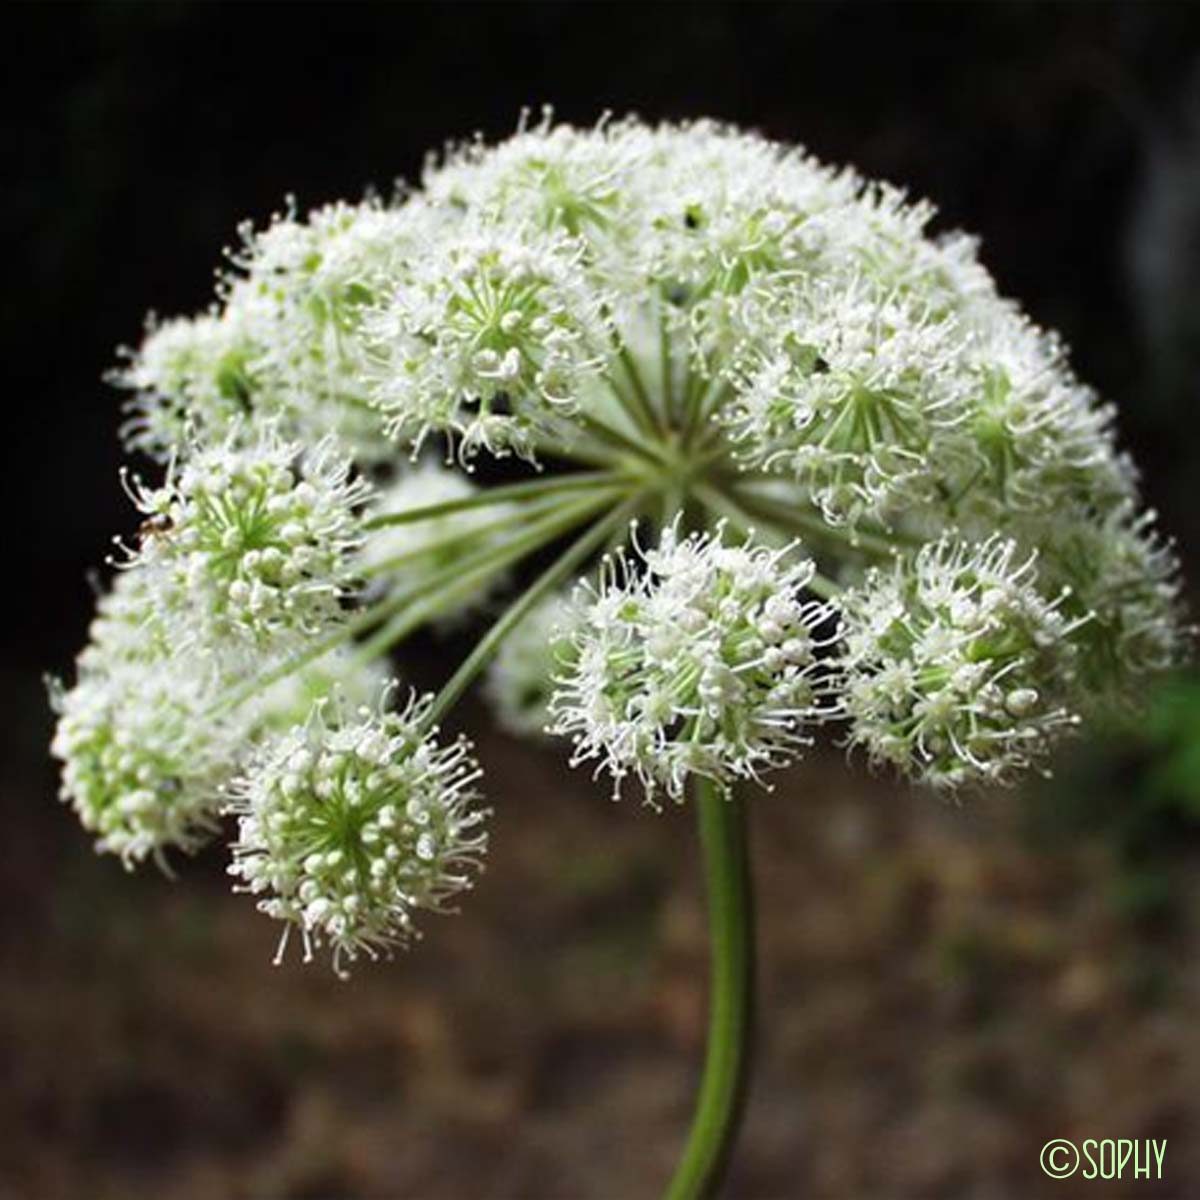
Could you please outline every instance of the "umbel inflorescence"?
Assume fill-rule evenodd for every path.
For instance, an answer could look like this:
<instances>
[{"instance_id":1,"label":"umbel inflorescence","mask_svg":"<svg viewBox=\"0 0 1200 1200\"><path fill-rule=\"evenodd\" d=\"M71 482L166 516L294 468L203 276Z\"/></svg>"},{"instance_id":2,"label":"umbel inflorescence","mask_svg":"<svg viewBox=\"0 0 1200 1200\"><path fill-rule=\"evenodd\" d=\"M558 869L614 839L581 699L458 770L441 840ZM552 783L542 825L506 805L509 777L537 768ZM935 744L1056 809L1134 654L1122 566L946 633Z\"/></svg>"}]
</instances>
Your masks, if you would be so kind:
<instances>
[{"instance_id":1,"label":"umbel inflorescence","mask_svg":"<svg viewBox=\"0 0 1200 1200\"><path fill-rule=\"evenodd\" d=\"M514 732L567 739L572 758L657 805L702 778L727 791L795 761L822 731L904 777L946 788L1009 780L1045 762L1054 740L1100 706L1135 701L1143 680L1184 653L1174 556L1139 503L1136 473L1115 442L1112 411L1074 377L1062 345L998 293L968 236L930 234L931 207L757 136L707 121L653 127L631 118L580 131L545 119L495 147L472 141L430 161L419 188L244 227L208 312L155 324L113 377L129 394L124 439L156 472L126 485L144 520L135 544L121 548L72 686L55 688L63 793L102 848L131 863L194 847L234 825L232 876L310 952L326 945L339 965L411 940L420 911L441 909L471 883L487 847L472 747L438 733L455 702L481 672L501 722ZM386 684L386 656L425 625L458 643L478 626L480 638L436 697Z\"/></svg>"}]
</instances>

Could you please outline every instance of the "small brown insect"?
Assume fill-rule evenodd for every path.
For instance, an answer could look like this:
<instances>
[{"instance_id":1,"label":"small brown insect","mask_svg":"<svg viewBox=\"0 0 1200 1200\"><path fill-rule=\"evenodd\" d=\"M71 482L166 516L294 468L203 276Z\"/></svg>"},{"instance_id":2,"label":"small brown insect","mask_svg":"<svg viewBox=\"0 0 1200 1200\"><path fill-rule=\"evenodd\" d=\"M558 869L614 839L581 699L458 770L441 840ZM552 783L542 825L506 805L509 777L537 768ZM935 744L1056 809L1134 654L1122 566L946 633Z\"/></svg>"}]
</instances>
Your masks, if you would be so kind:
<instances>
[{"instance_id":1,"label":"small brown insect","mask_svg":"<svg viewBox=\"0 0 1200 1200\"><path fill-rule=\"evenodd\" d=\"M155 538L164 537L169 534L172 528L172 520L166 513L155 513L147 517L140 525L138 531L139 539L143 544Z\"/></svg>"}]
</instances>

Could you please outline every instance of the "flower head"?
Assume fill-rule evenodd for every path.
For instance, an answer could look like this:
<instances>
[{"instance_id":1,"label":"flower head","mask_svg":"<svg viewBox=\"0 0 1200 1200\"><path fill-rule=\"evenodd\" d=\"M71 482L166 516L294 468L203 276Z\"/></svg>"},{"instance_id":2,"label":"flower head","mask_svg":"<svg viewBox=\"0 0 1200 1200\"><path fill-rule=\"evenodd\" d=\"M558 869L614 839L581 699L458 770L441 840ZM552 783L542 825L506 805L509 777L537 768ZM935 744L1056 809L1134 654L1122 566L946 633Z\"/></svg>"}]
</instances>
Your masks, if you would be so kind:
<instances>
[{"instance_id":1,"label":"flower head","mask_svg":"<svg viewBox=\"0 0 1200 1200\"><path fill-rule=\"evenodd\" d=\"M130 861L202 838L225 779L240 826L232 872L267 912L342 963L407 941L415 915L468 885L485 845L469 747L439 742L429 726L491 662L486 691L510 730L558 732L619 791L631 777L654 805L703 777L725 790L797 759L819 723L841 720L872 761L944 787L1016 777L1095 701L1134 695L1143 676L1179 661L1187 649L1174 554L1141 510L1135 473L1116 443L1112 409L1076 378L1063 345L999 293L971 237L931 232L932 206L754 134L707 119L676 124L602 119L590 130L555 125L549 112L495 147L478 139L429 160L420 185L392 198L287 212L242 233L205 314L154 325L115 378L133 393L126 442L169 465L160 486L129 485L146 522L111 591L101 599L74 688L57 693L64 792L102 844ZM481 614L496 582L529 578L531 587L462 660L438 699L388 712L378 667L361 665L421 629ZM634 512L666 529L656 547L620 541L620 524ZM428 439L445 439L447 467L420 458ZM543 459L556 467L541 480L519 477Z\"/></svg>"},{"instance_id":2,"label":"flower head","mask_svg":"<svg viewBox=\"0 0 1200 1200\"><path fill-rule=\"evenodd\" d=\"M78 656L80 672L110 670L114 664L146 664L163 661L170 656L174 645L171 626L160 607L160 600L170 589L165 570L159 562L138 561L128 564L114 574L109 589L98 596L95 614L89 628L89 640Z\"/></svg>"},{"instance_id":3,"label":"flower head","mask_svg":"<svg viewBox=\"0 0 1200 1200\"><path fill-rule=\"evenodd\" d=\"M418 446L431 431L461 438L460 455L466 463L482 448L495 455L513 453L532 458L537 435L552 430L559 420L576 409L582 387L602 369L611 350L605 287L587 274L580 240L561 234L483 225L429 240L421 258L410 265L409 275L374 313L369 326L376 365L375 399L396 435Z\"/></svg>"},{"instance_id":4,"label":"flower head","mask_svg":"<svg viewBox=\"0 0 1200 1200\"><path fill-rule=\"evenodd\" d=\"M124 431L127 444L163 460L185 448L197 435L216 443L237 429L247 433L258 420L273 422L285 435L310 443L333 434L364 462L389 457L393 447L383 431L383 419L369 402L361 329L362 317L387 287L413 237L409 212L370 201L357 205L339 203L316 209L302 222L291 212L276 216L264 230L241 226L242 245L222 279L219 303L201 316L149 323L142 344L110 378L134 393Z\"/></svg>"},{"instance_id":5,"label":"flower head","mask_svg":"<svg viewBox=\"0 0 1200 1200\"><path fill-rule=\"evenodd\" d=\"M537 124L530 127L523 118L517 135L492 148L477 140L452 148L442 161L431 162L423 177L424 193L437 205L564 232L601 239L609 229L620 230L628 216L632 161L638 154L645 162L646 128L636 121L600 122L594 129L582 130L554 123L549 110Z\"/></svg>"},{"instance_id":6,"label":"flower head","mask_svg":"<svg viewBox=\"0 0 1200 1200\"><path fill-rule=\"evenodd\" d=\"M1140 512L1128 501L1110 510L1101 520L1063 514L1035 523L1025 536L1041 547L1042 575L1048 586L1067 590L1062 612L1088 618L1075 637L1079 645L1079 672L1084 686L1082 704L1088 708L1137 703L1148 679L1185 663L1195 630L1187 624L1182 602L1178 559L1173 546L1156 531L1154 510Z\"/></svg>"},{"instance_id":7,"label":"flower head","mask_svg":"<svg viewBox=\"0 0 1200 1200\"><path fill-rule=\"evenodd\" d=\"M862 280L825 279L775 295L751 296L742 307L739 320L756 333L745 338L733 372L736 396L722 414L743 463L787 474L808 488L827 521L838 525L865 515L887 522L902 508L926 504L936 495L937 476L930 465L954 450L951 436L963 419L970 380L965 359L970 340L953 316L930 309L928 299L885 293Z\"/></svg>"},{"instance_id":8,"label":"flower head","mask_svg":"<svg viewBox=\"0 0 1200 1200\"><path fill-rule=\"evenodd\" d=\"M109 375L110 381L135 393L126 407L131 415L122 429L127 446L163 460L199 430L222 432L243 418L260 386L258 364L259 347L253 305L237 303L190 318L175 318L160 324L150 317L142 344L137 351L124 351L129 361Z\"/></svg>"},{"instance_id":9,"label":"flower head","mask_svg":"<svg viewBox=\"0 0 1200 1200\"><path fill-rule=\"evenodd\" d=\"M471 885L487 845L474 785L480 774L465 740L440 745L422 722L429 702L411 699L402 711L361 708L349 714L338 697L317 703L305 724L267 743L250 767L232 784L229 810L239 818L230 871L243 889L259 897L259 911L287 923L279 946L282 955L291 928L299 928L307 959L323 944L332 948L334 969L343 975L342 963L407 944L415 936L414 915L420 910L445 911L446 901Z\"/></svg>"},{"instance_id":10,"label":"flower head","mask_svg":"<svg viewBox=\"0 0 1200 1200\"><path fill-rule=\"evenodd\" d=\"M596 758L613 779L615 794L631 772L641 781L651 802L660 788L679 801L689 775L702 775L727 788L737 779L752 778L791 761L810 740L805 726L825 716L817 655L830 608L802 595L815 570L794 544L784 549L723 545L720 534L682 537L668 528L657 548L639 552L640 565L622 555L604 565L599 585L581 584L576 596L571 661L558 680L550 705L554 732L574 738L576 762Z\"/></svg>"},{"instance_id":11,"label":"flower head","mask_svg":"<svg viewBox=\"0 0 1200 1200\"><path fill-rule=\"evenodd\" d=\"M329 440L306 451L282 439L271 427L246 445L235 435L221 443L199 447L161 487L152 489L135 482L130 491L147 519L140 547L130 560L156 571L162 580L158 604L174 620L183 642L198 640L211 648L228 641L258 648L279 646L314 635L340 619L340 599L353 582L353 555L361 541L358 511L372 496L369 486L350 478L350 466Z\"/></svg>"},{"instance_id":12,"label":"flower head","mask_svg":"<svg viewBox=\"0 0 1200 1200\"><path fill-rule=\"evenodd\" d=\"M872 570L861 586L840 596L844 646L841 664L851 744L864 747L873 762L890 764L905 775L950 789L971 781L1003 782L1044 755L1055 736L1078 721L1065 702L1072 694L1077 655L1070 637L1087 618L1072 620L1061 611L1063 596L1049 602L1038 592L1034 555L1022 559L1015 543L996 536L981 544L961 544L947 539L925 545L912 560L897 563L892 571Z\"/></svg>"},{"instance_id":13,"label":"flower head","mask_svg":"<svg viewBox=\"0 0 1200 1200\"><path fill-rule=\"evenodd\" d=\"M1133 494L1133 474L1129 463L1115 448L1112 427L1114 408L1098 403L1095 394L1073 375L1060 339L1037 328L1009 305L999 301L981 311L970 305L967 311L978 332L970 363L973 381L969 414L962 426L963 451L959 476L948 481L954 493L963 495L963 516L1002 526L1021 514L1106 509L1124 502Z\"/></svg>"},{"instance_id":14,"label":"flower head","mask_svg":"<svg viewBox=\"0 0 1200 1200\"><path fill-rule=\"evenodd\" d=\"M238 743L235 729L209 718L205 710L213 695L194 668L165 672L162 663L122 663L107 671L87 670L70 690L55 689L54 702L59 715L51 751L63 764L60 796L72 805L84 828L98 836L97 850L118 854L128 867L153 854L162 864L165 849L192 851L215 832L221 787Z\"/></svg>"},{"instance_id":15,"label":"flower head","mask_svg":"<svg viewBox=\"0 0 1200 1200\"><path fill-rule=\"evenodd\" d=\"M303 222L290 213L277 216L263 231L245 225L242 231L244 246L233 259L240 272L227 281L227 309L252 313L258 348L255 367L263 383L262 396L267 413L279 413L286 431L307 443L332 433L361 461L372 462L389 459L395 450L384 431L384 420L370 402L363 320L393 285L416 241L418 224L408 208L388 208L373 199L356 205L339 202L312 211Z\"/></svg>"},{"instance_id":16,"label":"flower head","mask_svg":"<svg viewBox=\"0 0 1200 1200\"><path fill-rule=\"evenodd\" d=\"M191 852L215 832L221 784L234 770L247 730L247 713L214 714L223 681L214 658L181 651L156 605L163 587L159 565L138 562L117 573L109 591L100 597L88 644L78 655L74 686L51 682L51 700L58 717L51 751L63 763L60 797L71 804L86 830L96 834L98 851L117 853L128 867L152 855L166 868L165 851L176 849Z\"/></svg>"}]
</instances>

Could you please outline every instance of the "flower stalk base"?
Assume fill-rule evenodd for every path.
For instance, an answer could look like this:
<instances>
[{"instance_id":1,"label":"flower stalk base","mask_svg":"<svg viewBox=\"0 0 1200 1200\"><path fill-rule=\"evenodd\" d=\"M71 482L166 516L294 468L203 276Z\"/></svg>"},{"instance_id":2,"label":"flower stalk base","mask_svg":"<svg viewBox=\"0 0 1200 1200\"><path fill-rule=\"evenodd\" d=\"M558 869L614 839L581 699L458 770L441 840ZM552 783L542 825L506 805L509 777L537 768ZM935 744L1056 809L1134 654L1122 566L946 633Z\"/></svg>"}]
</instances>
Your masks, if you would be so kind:
<instances>
[{"instance_id":1,"label":"flower stalk base","mask_svg":"<svg viewBox=\"0 0 1200 1200\"><path fill-rule=\"evenodd\" d=\"M710 1007L704 1070L692 1125L676 1170L663 1200L710 1200L717 1195L740 1127L751 1066L755 980L754 911L745 814L741 801L734 796L725 797L713 783L703 780L697 782L695 799L706 882L710 944Z\"/></svg>"}]
</instances>

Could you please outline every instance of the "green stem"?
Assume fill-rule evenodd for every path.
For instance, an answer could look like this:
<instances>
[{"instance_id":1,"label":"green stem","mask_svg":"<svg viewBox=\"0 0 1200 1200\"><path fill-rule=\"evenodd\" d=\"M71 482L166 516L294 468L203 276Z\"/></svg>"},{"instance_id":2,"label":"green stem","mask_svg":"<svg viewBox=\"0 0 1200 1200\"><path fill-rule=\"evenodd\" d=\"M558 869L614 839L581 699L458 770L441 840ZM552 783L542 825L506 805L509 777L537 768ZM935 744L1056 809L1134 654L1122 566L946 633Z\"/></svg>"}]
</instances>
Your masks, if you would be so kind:
<instances>
[{"instance_id":1,"label":"green stem","mask_svg":"<svg viewBox=\"0 0 1200 1200\"><path fill-rule=\"evenodd\" d=\"M608 468L621 461L623 453L606 444L591 440L588 435L578 424L560 421L555 423L555 427L531 436L530 447L540 459L555 460L560 462L597 468Z\"/></svg>"},{"instance_id":2,"label":"green stem","mask_svg":"<svg viewBox=\"0 0 1200 1200\"><path fill-rule=\"evenodd\" d=\"M515 512L506 512L456 534L432 539L427 543L371 564L360 571L365 580L396 574L423 560L433 560L455 550L461 553L497 544L498 538L516 527L533 528L537 522L563 513L570 501L579 502L579 489L572 489L562 497L553 495L528 500ZM616 485L588 489L592 494L591 498L597 505L629 492Z\"/></svg>"},{"instance_id":3,"label":"green stem","mask_svg":"<svg viewBox=\"0 0 1200 1200\"><path fill-rule=\"evenodd\" d=\"M676 403L674 392L671 335L669 329L666 303L660 292L657 301L659 312L659 350L662 403L669 423L674 424L678 418L674 411Z\"/></svg>"},{"instance_id":4,"label":"green stem","mask_svg":"<svg viewBox=\"0 0 1200 1200\"><path fill-rule=\"evenodd\" d=\"M710 940L710 988L708 1037L702 1082L689 1136L664 1200L709 1200L717 1194L739 1127L750 1069L754 983L754 920L745 816L740 800L724 797L710 781L702 780L697 783L695 799L707 887Z\"/></svg>"},{"instance_id":5,"label":"green stem","mask_svg":"<svg viewBox=\"0 0 1200 1200\"><path fill-rule=\"evenodd\" d=\"M689 408L688 428L693 436L703 433L707 425L723 405L726 398L732 391L728 382L718 373L704 391L696 396Z\"/></svg>"},{"instance_id":6,"label":"green stem","mask_svg":"<svg viewBox=\"0 0 1200 1200\"><path fill-rule=\"evenodd\" d=\"M668 461L654 439L647 439L643 433L641 441L637 441L621 432L614 427L602 421L593 413L579 413L577 419L593 436L634 457L650 464L655 467L660 467Z\"/></svg>"},{"instance_id":7,"label":"green stem","mask_svg":"<svg viewBox=\"0 0 1200 1200\"><path fill-rule=\"evenodd\" d=\"M644 395L633 395L625 389L611 371L604 371L600 378L611 396L617 401L618 408L631 427L640 433L653 435L657 432L652 410L647 408ZM609 343L609 350L615 350L631 382L640 386L640 381L631 374L625 358L627 352L621 338L614 333ZM598 347L590 339L586 339L585 344L590 352L601 358L606 358L609 352Z\"/></svg>"},{"instance_id":8,"label":"green stem","mask_svg":"<svg viewBox=\"0 0 1200 1200\"><path fill-rule=\"evenodd\" d=\"M380 514L364 522L363 528L369 531L422 521L480 507L485 507L504 502L515 502L573 491L610 487L623 481L620 473L609 471L575 473L548 478L522 481L507 485L487 488L477 493L447 501L393 513Z\"/></svg>"},{"instance_id":9,"label":"green stem","mask_svg":"<svg viewBox=\"0 0 1200 1200\"><path fill-rule=\"evenodd\" d=\"M449 603L462 600L504 568L522 558L534 553L584 520L603 504L620 497L609 492L592 496L534 521L520 533L492 547L484 547L475 553L451 564L426 581L403 594L392 610L397 614L369 639L356 648L356 662L365 663L390 650L422 624L446 609Z\"/></svg>"},{"instance_id":10,"label":"green stem","mask_svg":"<svg viewBox=\"0 0 1200 1200\"><path fill-rule=\"evenodd\" d=\"M450 710L473 680L488 663L506 636L537 603L604 543L610 533L633 514L640 497L632 497L595 524L572 544L525 592L514 601L477 644L440 691L426 718L430 724L436 723Z\"/></svg>"},{"instance_id":11,"label":"green stem","mask_svg":"<svg viewBox=\"0 0 1200 1200\"><path fill-rule=\"evenodd\" d=\"M642 378L638 365L626 345L622 344L618 352L618 358L630 381L639 408L644 430L649 434L661 437L664 432L664 427Z\"/></svg>"}]
</instances>

